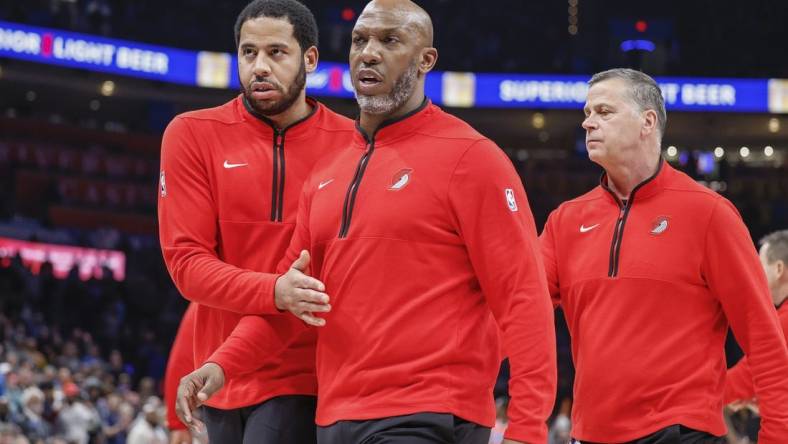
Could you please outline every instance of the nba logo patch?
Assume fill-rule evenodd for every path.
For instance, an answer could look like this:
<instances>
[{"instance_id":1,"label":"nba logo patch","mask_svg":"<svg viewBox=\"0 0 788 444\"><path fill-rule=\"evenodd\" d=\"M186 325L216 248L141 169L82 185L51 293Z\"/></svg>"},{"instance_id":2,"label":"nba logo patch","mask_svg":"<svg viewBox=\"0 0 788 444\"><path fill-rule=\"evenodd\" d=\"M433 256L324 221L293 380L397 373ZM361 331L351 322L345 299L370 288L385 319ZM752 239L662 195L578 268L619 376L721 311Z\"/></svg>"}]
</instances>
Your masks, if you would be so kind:
<instances>
[{"instance_id":1,"label":"nba logo patch","mask_svg":"<svg viewBox=\"0 0 788 444\"><path fill-rule=\"evenodd\" d=\"M167 193L165 177L165 172L161 170L160 175L160 191L161 197L166 197Z\"/></svg>"},{"instance_id":2,"label":"nba logo patch","mask_svg":"<svg viewBox=\"0 0 788 444\"><path fill-rule=\"evenodd\" d=\"M515 195L513 189L507 188L505 191L506 200L509 208L512 212L516 212L518 211L518 207L515 199Z\"/></svg>"}]
</instances>

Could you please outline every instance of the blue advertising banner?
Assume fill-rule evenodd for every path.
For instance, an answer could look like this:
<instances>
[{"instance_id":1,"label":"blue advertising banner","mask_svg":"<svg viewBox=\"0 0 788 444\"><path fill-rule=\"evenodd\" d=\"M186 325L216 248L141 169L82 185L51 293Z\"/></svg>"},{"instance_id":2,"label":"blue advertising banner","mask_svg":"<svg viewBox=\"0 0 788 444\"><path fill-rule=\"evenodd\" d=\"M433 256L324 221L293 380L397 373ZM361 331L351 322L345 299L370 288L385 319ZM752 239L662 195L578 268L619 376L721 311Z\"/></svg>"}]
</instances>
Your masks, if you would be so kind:
<instances>
[{"instance_id":1,"label":"blue advertising banner","mask_svg":"<svg viewBox=\"0 0 788 444\"><path fill-rule=\"evenodd\" d=\"M238 89L237 55L202 51L191 51L24 25L0 21L0 57L4 57L194 86ZM590 76L476 73L434 71L427 76L426 93L437 104L454 107L559 109L580 109L584 104ZM761 112L788 113L788 81L780 79L658 78L668 109L676 111L729 112ZM347 63L321 62L317 70L307 77L308 94L324 97L352 98L354 93Z\"/></svg>"},{"instance_id":2,"label":"blue advertising banner","mask_svg":"<svg viewBox=\"0 0 788 444\"><path fill-rule=\"evenodd\" d=\"M769 79L736 79L714 78L666 78L656 77L665 98L667 109L681 111L725 111L748 112L769 112Z\"/></svg>"},{"instance_id":3,"label":"blue advertising banner","mask_svg":"<svg viewBox=\"0 0 788 444\"><path fill-rule=\"evenodd\" d=\"M583 107L588 88L587 82L591 76L544 76L532 75L476 74L476 85L475 106L484 107L550 108L574 109ZM681 111L755 112L769 112L769 79L675 78L656 77L665 98L666 107L670 110Z\"/></svg>"},{"instance_id":4,"label":"blue advertising banner","mask_svg":"<svg viewBox=\"0 0 788 444\"><path fill-rule=\"evenodd\" d=\"M198 52L196 52L69 32L9 23L0 21L0 56L36 62L157 80L182 84L193 85L197 84L196 80Z\"/></svg>"}]
</instances>

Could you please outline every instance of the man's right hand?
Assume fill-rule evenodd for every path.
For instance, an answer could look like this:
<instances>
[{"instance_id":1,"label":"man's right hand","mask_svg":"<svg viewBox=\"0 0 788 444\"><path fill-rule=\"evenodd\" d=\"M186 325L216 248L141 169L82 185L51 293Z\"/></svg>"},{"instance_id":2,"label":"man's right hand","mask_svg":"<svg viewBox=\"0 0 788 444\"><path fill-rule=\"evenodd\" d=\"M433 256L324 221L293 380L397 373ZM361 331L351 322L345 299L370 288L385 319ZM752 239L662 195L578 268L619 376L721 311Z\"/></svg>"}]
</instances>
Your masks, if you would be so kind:
<instances>
[{"instance_id":1,"label":"man's right hand","mask_svg":"<svg viewBox=\"0 0 788 444\"><path fill-rule=\"evenodd\" d=\"M325 320L314 315L312 313L329 312L331 308L328 295L324 293L325 287L323 283L318 280L307 275L310 259L309 253L305 249L293 263L289 271L278 278L275 287L275 304L278 309L289 311L309 325L318 326L325 326Z\"/></svg>"},{"instance_id":2,"label":"man's right hand","mask_svg":"<svg viewBox=\"0 0 788 444\"><path fill-rule=\"evenodd\" d=\"M194 415L196 409L212 396L215 392L222 388L225 382L224 371L219 365L209 362L187 375L181 379L177 390L176 405L176 413L179 419L191 429L199 433L205 433L205 427L202 421Z\"/></svg>"}]
</instances>

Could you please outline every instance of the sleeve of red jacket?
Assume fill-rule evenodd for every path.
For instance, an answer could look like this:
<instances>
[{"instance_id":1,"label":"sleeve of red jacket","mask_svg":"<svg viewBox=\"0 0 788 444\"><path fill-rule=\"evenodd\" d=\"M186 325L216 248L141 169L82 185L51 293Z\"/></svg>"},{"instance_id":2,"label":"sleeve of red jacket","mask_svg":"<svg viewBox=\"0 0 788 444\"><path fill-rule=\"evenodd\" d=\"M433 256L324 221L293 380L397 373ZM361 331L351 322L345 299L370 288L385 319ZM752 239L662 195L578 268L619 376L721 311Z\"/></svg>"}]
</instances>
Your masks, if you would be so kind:
<instances>
[{"instance_id":1,"label":"sleeve of red jacket","mask_svg":"<svg viewBox=\"0 0 788 444\"><path fill-rule=\"evenodd\" d=\"M278 354L302 333L304 329L309 328L305 323L288 312L276 315L258 316L244 316L227 339L211 356L207 361L217 363L224 371L227 379L255 371L270 360L269 356ZM302 194L299 205L296 227L285 257L280 261L277 272L284 273L298 256L300 251L309 247L309 233L307 225L309 204L308 197Z\"/></svg>"},{"instance_id":2,"label":"sleeve of red jacket","mask_svg":"<svg viewBox=\"0 0 788 444\"><path fill-rule=\"evenodd\" d=\"M187 428L178 418L175 412L175 405L177 393L177 389L181 378L194 370L193 347L195 310L196 306L193 302L185 311L169 354L165 375L164 390L164 398L166 410L168 426L170 430L183 430Z\"/></svg>"},{"instance_id":3,"label":"sleeve of red jacket","mask_svg":"<svg viewBox=\"0 0 788 444\"><path fill-rule=\"evenodd\" d=\"M508 412L509 423L506 438L532 443L542 443L547 441L547 421L552 409L556 393L556 347L552 306L549 298L542 260L533 219L522 183L508 158L495 144L488 140L482 140L470 147L458 163L450 184L449 199L460 233L464 240L474 269L488 304L503 334L503 346L508 353L511 369L509 388L511 399Z\"/></svg>"},{"instance_id":4,"label":"sleeve of red jacket","mask_svg":"<svg viewBox=\"0 0 788 444\"><path fill-rule=\"evenodd\" d=\"M743 400L747 401L755 398L755 393L752 380L752 373L749 367L746 355L736 365L729 369L727 373L723 401L726 405L734 402ZM778 316L780 320L784 338L788 330L788 306L782 308L778 312Z\"/></svg>"},{"instance_id":5,"label":"sleeve of red jacket","mask_svg":"<svg viewBox=\"0 0 788 444\"><path fill-rule=\"evenodd\" d=\"M557 215L557 211L553 211L549 216L539 240L548 288L549 293L554 307L560 306L560 289L558 269L556 237L554 232Z\"/></svg>"},{"instance_id":6,"label":"sleeve of red jacket","mask_svg":"<svg viewBox=\"0 0 788 444\"><path fill-rule=\"evenodd\" d=\"M165 263L179 291L186 299L211 307L239 313L252 314L272 314L277 312L274 303L274 286L278 276L238 268L220 260L217 255L217 214L206 161L186 118L176 117L168 126L163 136L161 155L161 178L158 202L159 234Z\"/></svg>"},{"instance_id":7,"label":"sleeve of red jacket","mask_svg":"<svg viewBox=\"0 0 788 444\"><path fill-rule=\"evenodd\" d=\"M270 357L279 354L301 335L307 326L302 321L291 314L287 314L259 316L255 315L243 316L231 334L225 341L209 358L206 362L212 362L222 367L226 379L231 379L255 371L270 361Z\"/></svg>"},{"instance_id":8,"label":"sleeve of red jacket","mask_svg":"<svg viewBox=\"0 0 788 444\"><path fill-rule=\"evenodd\" d=\"M788 433L788 387L785 380L788 373L788 352L771 298L765 276L748 231L733 205L725 199L720 197L711 215L706 232L705 258L702 270L707 283L720 302L738 342L744 351L752 374L754 389L762 417L759 444L784 443Z\"/></svg>"},{"instance_id":9,"label":"sleeve of red jacket","mask_svg":"<svg viewBox=\"0 0 788 444\"><path fill-rule=\"evenodd\" d=\"M747 401L751 400L755 397L755 393L752 379L752 375L746 357L743 357L738 363L727 371L724 391L723 402L726 405L738 401Z\"/></svg>"}]
</instances>

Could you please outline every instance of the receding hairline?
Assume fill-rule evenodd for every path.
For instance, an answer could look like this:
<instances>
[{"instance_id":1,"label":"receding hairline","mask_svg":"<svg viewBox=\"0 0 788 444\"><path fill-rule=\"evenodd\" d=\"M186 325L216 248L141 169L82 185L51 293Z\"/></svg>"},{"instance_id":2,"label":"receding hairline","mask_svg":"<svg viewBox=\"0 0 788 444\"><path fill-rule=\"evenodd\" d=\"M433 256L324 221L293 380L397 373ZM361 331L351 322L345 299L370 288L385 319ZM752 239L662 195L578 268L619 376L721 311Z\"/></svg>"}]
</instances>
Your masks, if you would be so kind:
<instances>
[{"instance_id":1,"label":"receding hairline","mask_svg":"<svg viewBox=\"0 0 788 444\"><path fill-rule=\"evenodd\" d=\"M421 35L425 47L433 47L433 26L431 18L427 12L421 7L415 3L409 0L373 0L367 4L359 17L358 21L362 21L365 15L382 11L392 13L404 18L402 26L410 27Z\"/></svg>"},{"instance_id":2,"label":"receding hairline","mask_svg":"<svg viewBox=\"0 0 788 444\"><path fill-rule=\"evenodd\" d=\"M599 86L612 83L618 83L626 88L621 89L617 88L611 88L616 92L627 98L629 101L633 102L635 106L639 108L641 106L637 101L636 93L634 87L638 84L627 78L619 76L610 76L608 77L596 79L594 78L588 81L589 89Z\"/></svg>"},{"instance_id":3,"label":"receding hairline","mask_svg":"<svg viewBox=\"0 0 788 444\"><path fill-rule=\"evenodd\" d=\"M667 116L664 99L661 89L655 79L641 71L625 68L614 68L594 74L588 82L589 89L598 84L618 79L628 85L627 92L628 97L642 110L653 110L657 116L657 124L660 141L664 136L667 123Z\"/></svg>"},{"instance_id":4,"label":"receding hairline","mask_svg":"<svg viewBox=\"0 0 788 444\"><path fill-rule=\"evenodd\" d=\"M788 230L779 230L769 234L760 239L759 244L761 247L765 247L765 254L770 264L771 263L775 263L778 259L788 263Z\"/></svg>"}]
</instances>

